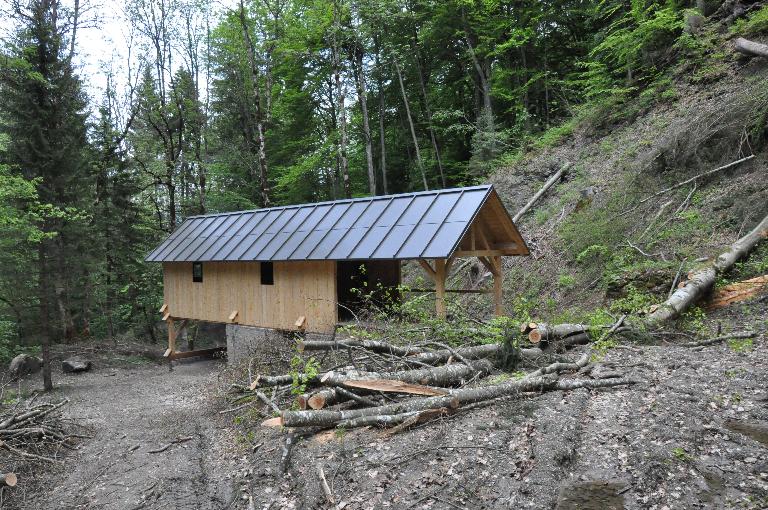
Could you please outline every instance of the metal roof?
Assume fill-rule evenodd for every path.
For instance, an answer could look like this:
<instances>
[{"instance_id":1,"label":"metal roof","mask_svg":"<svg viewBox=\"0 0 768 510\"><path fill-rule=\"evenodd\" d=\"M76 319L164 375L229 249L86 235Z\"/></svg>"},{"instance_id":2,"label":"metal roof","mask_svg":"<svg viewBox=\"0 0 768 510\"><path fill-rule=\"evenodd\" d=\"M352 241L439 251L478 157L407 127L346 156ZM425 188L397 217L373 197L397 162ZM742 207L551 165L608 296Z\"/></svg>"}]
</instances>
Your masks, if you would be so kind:
<instances>
[{"instance_id":1,"label":"metal roof","mask_svg":"<svg viewBox=\"0 0 768 510\"><path fill-rule=\"evenodd\" d=\"M332 260L448 258L454 251L485 202L494 191L492 185L479 186L353 199L189 217L159 246L146 257L151 262Z\"/></svg>"}]
</instances>

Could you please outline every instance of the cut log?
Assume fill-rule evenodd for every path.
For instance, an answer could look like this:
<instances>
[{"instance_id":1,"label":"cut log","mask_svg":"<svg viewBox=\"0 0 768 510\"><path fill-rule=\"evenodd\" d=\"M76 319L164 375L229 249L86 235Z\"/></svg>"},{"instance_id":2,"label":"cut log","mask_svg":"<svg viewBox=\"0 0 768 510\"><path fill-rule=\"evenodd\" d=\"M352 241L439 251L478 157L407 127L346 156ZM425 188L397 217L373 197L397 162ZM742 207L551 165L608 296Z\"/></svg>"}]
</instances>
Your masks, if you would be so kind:
<instances>
[{"instance_id":1,"label":"cut log","mask_svg":"<svg viewBox=\"0 0 768 510\"><path fill-rule=\"evenodd\" d=\"M75 357L62 361L62 371L65 373L76 373L80 372L89 371L92 367L92 362L88 360L85 360Z\"/></svg>"},{"instance_id":2,"label":"cut log","mask_svg":"<svg viewBox=\"0 0 768 510\"><path fill-rule=\"evenodd\" d=\"M13 487L17 486L17 475L12 472L7 472L9 473L0 474L0 480L1 484L6 486Z\"/></svg>"},{"instance_id":3,"label":"cut log","mask_svg":"<svg viewBox=\"0 0 768 510\"><path fill-rule=\"evenodd\" d=\"M528 335L529 340L533 343L538 343L542 341L548 341L566 337L575 334L588 332L591 326L579 324L563 324L551 325L544 323L539 323L536 327L531 330Z\"/></svg>"},{"instance_id":4,"label":"cut log","mask_svg":"<svg viewBox=\"0 0 768 510\"><path fill-rule=\"evenodd\" d=\"M740 37L735 40L734 45L735 51L747 55L768 58L768 45L751 41Z\"/></svg>"},{"instance_id":5,"label":"cut log","mask_svg":"<svg viewBox=\"0 0 768 510\"><path fill-rule=\"evenodd\" d=\"M684 287L676 289L672 295L654 311L646 317L646 321L650 326L675 319L697 302L712 288L718 275L727 271L739 260L750 253L760 241L768 237L768 216L766 216L752 231L732 244L727 251L720 254L713 264L693 272L690 276Z\"/></svg>"},{"instance_id":6,"label":"cut log","mask_svg":"<svg viewBox=\"0 0 768 510\"><path fill-rule=\"evenodd\" d=\"M517 224L522 216L543 196L546 191L562 178L563 174L567 172L571 165L570 163L565 163L556 173L552 175L533 197L517 212L513 218L513 223Z\"/></svg>"},{"instance_id":7,"label":"cut log","mask_svg":"<svg viewBox=\"0 0 768 510\"><path fill-rule=\"evenodd\" d=\"M352 428L368 426L412 426L418 423L424 422L439 416L444 416L453 411L447 408L440 408L438 409L429 409L418 412L412 412L393 415L388 415L366 416L345 421L339 423L336 427L343 428Z\"/></svg>"},{"instance_id":8,"label":"cut log","mask_svg":"<svg viewBox=\"0 0 768 510\"><path fill-rule=\"evenodd\" d=\"M376 373L372 372L329 372L320 377L320 383L326 386L339 386L350 380L375 379L388 379L417 384L437 386L450 386L477 374L487 374L493 370L493 365L489 360L477 360L470 366L462 364L455 364L423 369Z\"/></svg>"}]
</instances>

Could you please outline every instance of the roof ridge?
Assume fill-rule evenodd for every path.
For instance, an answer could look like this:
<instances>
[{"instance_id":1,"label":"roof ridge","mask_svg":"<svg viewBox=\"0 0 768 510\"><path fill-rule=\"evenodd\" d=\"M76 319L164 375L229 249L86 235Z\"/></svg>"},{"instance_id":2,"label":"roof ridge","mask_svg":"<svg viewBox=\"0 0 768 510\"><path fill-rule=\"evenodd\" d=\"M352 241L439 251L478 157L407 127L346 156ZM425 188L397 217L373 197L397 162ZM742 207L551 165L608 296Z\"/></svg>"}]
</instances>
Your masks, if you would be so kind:
<instances>
[{"instance_id":1,"label":"roof ridge","mask_svg":"<svg viewBox=\"0 0 768 510\"><path fill-rule=\"evenodd\" d=\"M451 188L445 188L395 194L381 195L317 202L312 202L271 207L205 214L191 216L187 216L183 221L196 218L209 218L214 217L249 213L285 210L293 208L312 207L322 205L349 203L390 199L397 197L405 197L456 192L461 192L466 190L483 189L489 189L493 188L493 184L483 184L471 186Z\"/></svg>"}]
</instances>

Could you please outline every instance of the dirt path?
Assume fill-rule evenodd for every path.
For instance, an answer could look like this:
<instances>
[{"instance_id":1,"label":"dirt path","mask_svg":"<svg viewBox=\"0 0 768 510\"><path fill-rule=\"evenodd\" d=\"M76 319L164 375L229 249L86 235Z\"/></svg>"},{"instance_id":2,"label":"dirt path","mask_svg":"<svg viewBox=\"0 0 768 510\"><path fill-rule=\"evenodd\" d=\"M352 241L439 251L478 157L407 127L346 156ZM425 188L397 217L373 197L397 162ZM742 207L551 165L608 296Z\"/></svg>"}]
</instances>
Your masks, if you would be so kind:
<instances>
[{"instance_id":1,"label":"dirt path","mask_svg":"<svg viewBox=\"0 0 768 510\"><path fill-rule=\"evenodd\" d=\"M220 365L218 361L200 361L176 366L171 373L165 365L145 364L133 367L99 367L88 373L73 375L59 374L56 395L70 399L65 415L90 428L93 438L82 443L81 448L66 459L63 471L51 474L45 484L48 489L26 504L25 508L56 509L99 509L112 510L143 509L219 509L227 507L231 497L228 484L216 482L225 477L211 476L217 470L214 449L221 439L215 423L217 414L205 400L205 390L213 384ZM168 444L178 437L192 438L158 453L149 453Z\"/></svg>"}]
</instances>

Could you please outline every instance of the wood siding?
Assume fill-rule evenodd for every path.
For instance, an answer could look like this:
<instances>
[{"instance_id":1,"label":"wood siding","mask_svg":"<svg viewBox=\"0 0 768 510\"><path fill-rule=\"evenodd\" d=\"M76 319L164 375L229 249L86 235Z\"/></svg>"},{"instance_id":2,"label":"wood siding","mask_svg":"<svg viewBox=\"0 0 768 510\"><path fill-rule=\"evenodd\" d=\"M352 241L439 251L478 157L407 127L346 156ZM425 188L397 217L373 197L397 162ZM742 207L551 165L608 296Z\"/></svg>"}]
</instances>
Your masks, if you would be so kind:
<instances>
[{"instance_id":1,"label":"wood siding","mask_svg":"<svg viewBox=\"0 0 768 510\"><path fill-rule=\"evenodd\" d=\"M232 312L238 310L235 322L239 324L286 330L296 330L295 322L301 316L306 316L306 331L328 333L332 332L337 321L336 292L336 263L332 261L309 261L305 262L274 262L274 285L260 285L260 262L203 262L203 282L192 282L192 262L164 263L164 300L172 317L227 323Z\"/></svg>"}]
</instances>

